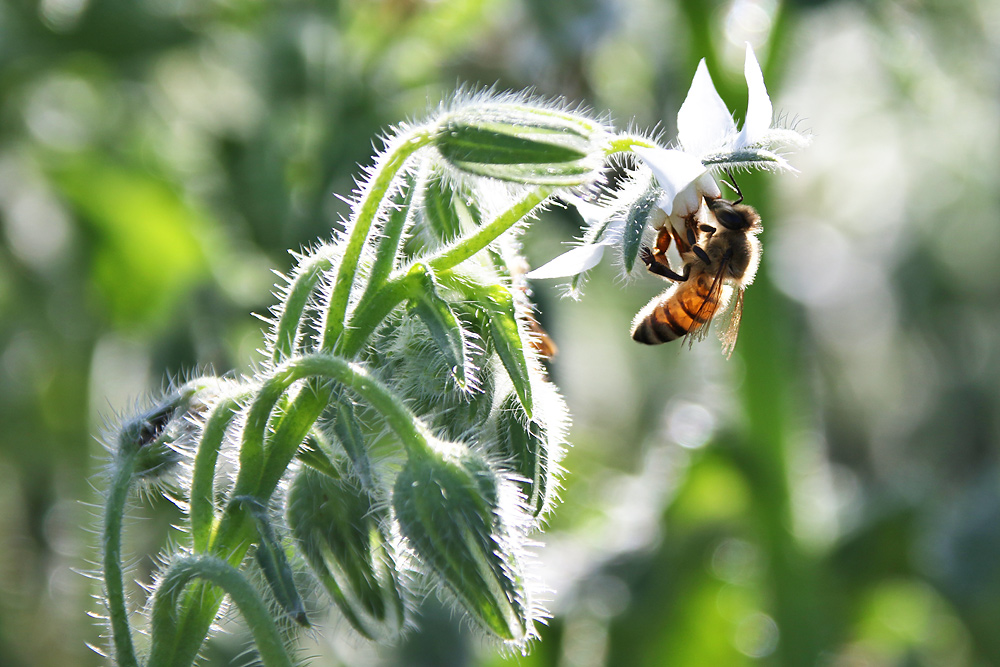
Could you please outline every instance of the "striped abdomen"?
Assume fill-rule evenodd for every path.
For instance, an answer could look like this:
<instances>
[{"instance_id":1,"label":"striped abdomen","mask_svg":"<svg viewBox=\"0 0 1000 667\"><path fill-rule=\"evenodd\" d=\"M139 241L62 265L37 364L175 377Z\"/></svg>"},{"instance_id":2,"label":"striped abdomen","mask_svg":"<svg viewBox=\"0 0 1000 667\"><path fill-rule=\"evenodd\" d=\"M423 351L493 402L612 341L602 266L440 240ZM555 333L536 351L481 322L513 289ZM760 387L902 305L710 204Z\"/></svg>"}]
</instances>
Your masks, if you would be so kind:
<instances>
[{"instance_id":1,"label":"striped abdomen","mask_svg":"<svg viewBox=\"0 0 1000 667\"><path fill-rule=\"evenodd\" d=\"M712 294L713 276L706 273L700 273L652 300L636 317L633 324L632 337L637 342L653 345L671 341L696 331L710 321L719 306L720 291Z\"/></svg>"}]
</instances>

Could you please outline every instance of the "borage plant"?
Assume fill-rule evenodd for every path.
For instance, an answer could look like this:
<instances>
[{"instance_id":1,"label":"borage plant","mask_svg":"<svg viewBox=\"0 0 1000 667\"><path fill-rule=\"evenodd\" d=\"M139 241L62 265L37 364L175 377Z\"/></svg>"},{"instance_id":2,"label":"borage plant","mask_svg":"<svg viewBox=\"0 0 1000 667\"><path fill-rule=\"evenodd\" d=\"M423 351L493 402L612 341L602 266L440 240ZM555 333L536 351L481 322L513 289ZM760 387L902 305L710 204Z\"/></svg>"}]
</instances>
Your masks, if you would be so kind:
<instances>
[{"instance_id":1,"label":"borage plant","mask_svg":"<svg viewBox=\"0 0 1000 667\"><path fill-rule=\"evenodd\" d=\"M294 632L311 622L304 586L327 595L361 636L389 642L409 626L415 592L428 584L442 591L484 632L523 652L545 614L532 590L526 545L555 501L567 426L566 405L540 365L546 342L534 321L517 236L540 209L559 201L579 206L591 224L582 247L569 252L540 275L579 274L611 244L630 270L644 242L674 218L673 201L720 196L711 171L715 167L781 168L785 161L771 150L775 142L797 138L788 130L770 130L770 108L756 62L748 50L751 104L742 133L737 131L702 67L681 114L695 119L698 105L710 104L712 141L689 147L691 121L681 123L683 151L663 149L654 138L615 130L585 113L524 96L467 94L422 124L397 127L357 190L343 234L298 256L270 319L264 362L244 378L202 377L188 381L115 428L103 524L102 573L113 657L123 667L192 665L224 609L233 606L247 622L262 661L267 666L292 665ZM171 494L184 511L181 542L166 549L144 605L125 598L122 518L136 489ZM625 175L614 189L602 185L602 172L614 158Z\"/></svg>"}]
</instances>

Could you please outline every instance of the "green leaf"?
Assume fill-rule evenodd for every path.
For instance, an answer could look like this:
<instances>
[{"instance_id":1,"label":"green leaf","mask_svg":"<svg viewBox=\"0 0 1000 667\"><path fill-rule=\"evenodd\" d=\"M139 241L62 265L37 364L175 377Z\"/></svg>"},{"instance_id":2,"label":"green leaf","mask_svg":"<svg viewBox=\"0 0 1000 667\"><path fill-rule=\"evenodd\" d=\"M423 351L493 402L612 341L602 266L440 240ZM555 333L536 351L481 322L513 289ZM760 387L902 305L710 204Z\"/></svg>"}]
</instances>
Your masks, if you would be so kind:
<instances>
[{"instance_id":1,"label":"green leaf","mask_svg":"<svg viewBox=\"0 0 1000 667\"><path fill-rule=\"evenodd\" d=\"M410 312L417 315L430 332L433 339L451 367L457 384L464 389L467 382L467 362L464 343L464 331L458 318L446 300L440 296L436 282L430 272L426 270L419 272L420 280L418 292L410 302Z\"/></svg>"},{"instance_id":2,"label":"green leaf","mask_svg":"<svg viewBox=\"0 0 1000 667\"><path fill-rule=\"evenodd\" d=\"M240 502L254 520L259 538L256 550L256 559L274 598L285 613L297 623L305 627L309 626L302 599L295 585L293 572L284 550L273 529L265 507L261 501L256 498L248 496L240 496L235 499Z\"/></svg>"}]
</instances>

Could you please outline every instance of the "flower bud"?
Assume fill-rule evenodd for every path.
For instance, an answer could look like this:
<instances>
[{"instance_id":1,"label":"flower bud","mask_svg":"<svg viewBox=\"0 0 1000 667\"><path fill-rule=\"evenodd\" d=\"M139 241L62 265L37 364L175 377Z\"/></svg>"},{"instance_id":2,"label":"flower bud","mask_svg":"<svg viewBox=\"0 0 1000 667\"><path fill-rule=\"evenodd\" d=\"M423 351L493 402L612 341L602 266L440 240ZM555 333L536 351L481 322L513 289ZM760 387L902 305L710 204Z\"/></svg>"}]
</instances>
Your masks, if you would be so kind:
<instances>
[{"instance_id":1,"label":"flower bud","mask_svg":"<svg viewBox=\"0 0 1000 667\"><path fill-rule=\"evenodd\" d=\"M435 575L442 580L464 608L483 627L503 640L522 645L532 633L531 617L519 562L514 553L516 546L500 514L500 481L497 474L483 459L464 449L447 453L432 451L412 455L398 476L394 487L393 504L401 532L419 557Z\"/></svg>"},{"instance_id":2,"label":"flower bud","mask_svg":"<svg viewBox=\"0 0 1000 667\"><path fill-rule=\"evenodd\" d=\"M448 114L441 121L434 141L442 157L455 168L469 173L518 183L561 186L577 186L595 180L604 158L605 131L600 124L581 115L560 110L515 103L484 103L465 107Z\"/></svg>"},{"instance_id":3,"label":"flower bud","mask_svg":"<svg viewBox=\"0 0 1000 667\"><path fill-rule=\"evenodd\" d=\"M206 412L208 405L218 394L222 381L213 377L205 377L190 381L159 399L157 403L122 424L118 437L118 445L123 453L136 453L136 458L133 476L137 479L150 480L161 478L171 472L182 457L176 444L191 435L192 422L187 418Z\"/></svg>"},{"instance_id":4,"label":"flower bud","mask_svg":"<svg viewBox=\"0 0 1000 667\"><path fill-rule=\"evenodd\" d=\"M404 626L405 614L403 594L385 527L385 511L375 506L371 498L355 481L346 478L336 479L306 467L299 472L290 489L287 511L289 525L314 573L355 629L370 640L385 640L397 636Z\"/></svg>"}]
</instances>

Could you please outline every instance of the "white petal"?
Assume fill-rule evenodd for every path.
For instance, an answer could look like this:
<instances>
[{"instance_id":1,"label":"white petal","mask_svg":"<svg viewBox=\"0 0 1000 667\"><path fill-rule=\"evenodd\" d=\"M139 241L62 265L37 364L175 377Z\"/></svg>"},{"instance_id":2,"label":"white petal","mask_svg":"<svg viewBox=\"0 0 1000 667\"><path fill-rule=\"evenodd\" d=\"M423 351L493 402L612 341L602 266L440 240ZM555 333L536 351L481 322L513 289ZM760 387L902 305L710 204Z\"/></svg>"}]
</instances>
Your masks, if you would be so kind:
<instances>
[{"instance_id":1,"label":"white petal","mask_svg":"<svg viewBox=\"0 0 1000 667\"><path fill-rule=\"evenodd\" d=\"M745 76L748 87L748 104L747 111L743 126L736 143L735 150L742 148L760 141L770 127L772 116L772 105L766 89L761 69L750 44L747 43L745 66Z\"/></svg>"},{"instance_id":2,"label":"white petal","mask_svg":"<svg viewBox=\"0 0 1000 667\"><path fill-rule=\"evenodd\" d=\"M677 115L678 138L685 151L700 157L724 145L727 139L736 134L736 126L731 114L718 93L708 72L705 60L701 59L687 96Z\"/></svg>"},{"instance_id":3,"label":"white petal","mask_svg":"<svg viewBox=\"0 0 1000 667\"><path fill-rule=\"evenodd\" d=\"M711 172L707 172L697 179L695 186L700 196L705 198L714 199L721 196L721 191L718 184L714 176Z\"/></svg>"},{"instance_id":4,"label":"white petal","mask_svg":"<svg viewBox=\"0 0 1000 667\"><path fill-rule=\"evenodd\" d=\"M569 194L561 196L561 199L574 207L581 216L588 227L601 223L609 217L610 212L607 208L589 202L575 195Z\"/></svg>"},{"instance_id":5,"label":"white petal","mask_svg":"<svg viewBox=\"0 0 1000 667\"><path fill-rule=\"evenodd\" d=\"M607 244L603 242L595 244L589 244L576 247L552 260L544 265L526 274L527 279L545 279L567 277L576 275L592 268L598 264L602 258Z\"/></svg>"},{"instance_id":6,"label":"white petal","mask_svg":"<svg viewBox=\"0 0 1000 667\"><path fill-rule=\"evenodd\" d=\"M673 209L670 218L678 218L682 219L696 213L700 207L702 202L702 195L694 183L681 191L675 199Z\"/></svg>"},{"instance_id":7,"label":"white petal","mask_svg":"<svg viewBox=\"0 0 1000 667\"><path fill-rule=\"evenodd\" d=\"M658 204L668 215L672 212L674 198L694 181L707 171L704 165L694 156L682 151L654 148L634 147L633 151L641 158L652 171L663 193Z\"/></svg>"}]
</instances>

